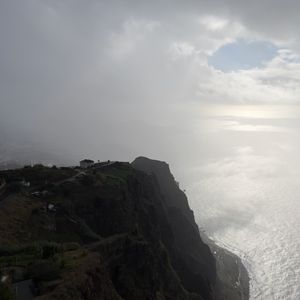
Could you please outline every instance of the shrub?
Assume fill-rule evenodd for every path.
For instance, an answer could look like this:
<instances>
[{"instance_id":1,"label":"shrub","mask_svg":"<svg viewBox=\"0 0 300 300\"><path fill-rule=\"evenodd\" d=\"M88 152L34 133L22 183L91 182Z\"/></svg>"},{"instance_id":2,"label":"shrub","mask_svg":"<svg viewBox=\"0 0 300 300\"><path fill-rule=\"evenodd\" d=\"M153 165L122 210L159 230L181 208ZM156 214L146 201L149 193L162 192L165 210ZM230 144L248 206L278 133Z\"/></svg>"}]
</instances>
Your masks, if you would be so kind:
<instances>
[{"instance_id":1,"label":"shrub","mask_svg":"<svg viewBox=\"0 0 300 300\"><path fill-rule=\"evenodd\" d=\"M22 250L19 246L15 245L0 245L0 256L7 256L14 255L18 253Z\"/></svg>"},{"instance_id":2,"label":"shrub","mask_svg":"<svg viewBox=\"0 0 300 300\"><path fill-rule=\"evenodd\" d=\"M12 245L0 245L0 257L3 256L11 256L21 254L30 254L35 256L36 257L48 258L53 256L57 253L63 251L63 247L59 244L54 242L44 241L40 241L42 242L37 242L25 245L20 246L11 244Z\"/></svg>"},{"instance_id":3,"label":"shrub","mask_svg":"<svg viewBox=\"0 0 300 300\"><path fill-rule=\"evenodd\" d=\"M61 246L55 243L49 243L51 242L43 244L42 245L42 258L44 259L48 259L46 258L52 257L57 253L61 251Z\"/></svg>"},{"instance_id":4,"label":"shrub","mask_svg":"<svg viewBox=\"0 0 300 300\"><path fill-rule=\"evenodd\" d=\"M68 242L70 243L65 243L63 247L64 247L64 251L73 251L79 249L80 245L78 243L72 242Z\"/></svg>"},{"instance_id":5,"label":"shrub","mask_svg":"<svg viewBox=\"0 0 300 300\"><path fill-rule=\"evenodd\" d=\"M8 183L7 190L11 193L18 193L21 189L19 185L20 184L14 183L10 183L9 185Z\"/></svg>"},{"instance_id":6,"label":"shrub","mask_svg":"<svg viewBox=\"0 0 300 300\"><path fill-rule=\"evenodd\" d=\"M32 278L37 281L47 281L54 280L60 277L60 269L59 264L53 261L49 260L38 260L31 264L28 268L28 275Z\"/></svg>"},{"instance_id":7,"label":"shrub","mask_svg":"<svg viewBox=\"0 0 300 300\"><path fill-rule=\"evenodd\" d=\"M14 297L12 292L10 288L6 285L0 282L0 299L3 300L15 300L15 297Z\"/></svg>"},{"instance_id":8,"label":"shrub","mask_svg":"<svg viewBox=\"0 0 300 300\"><path fill-rule=\"evenodd\" d=\"M94 178L92 176L86 175L80 178L80 180L81 184L85 186L89 186L94 184Z\"/></svg>"},{"instance_id":9,"label":"shrub","mask_svg":"<svg viewBox=\"0 0 300 300\"><path fill-rule=\"evenodd\" d=\"M80 222L80 234L83 239L87 241L97 241L101 238L83 221L82 219Z\"/></svg>"}]
</instances>

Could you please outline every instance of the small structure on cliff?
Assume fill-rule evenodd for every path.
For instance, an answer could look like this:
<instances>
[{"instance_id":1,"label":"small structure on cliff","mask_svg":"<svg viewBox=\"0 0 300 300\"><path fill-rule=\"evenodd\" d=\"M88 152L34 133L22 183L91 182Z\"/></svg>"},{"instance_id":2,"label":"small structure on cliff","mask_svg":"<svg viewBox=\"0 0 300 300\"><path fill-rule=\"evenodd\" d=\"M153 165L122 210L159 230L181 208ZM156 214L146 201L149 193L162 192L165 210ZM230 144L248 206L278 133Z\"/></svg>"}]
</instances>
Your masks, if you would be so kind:
<instances>
[{"instance_id":1,"label":"small structure on cliff","mask_svg":"<svg viewBox=\"0 0 300 300\"><path fill-rule=\"evenodd\" d=\"M89 159L83 159L85 160L81 160L80 163L80 167L82 168L86 168L90 167L94 165L94 161Z\"/></svg>"}]
</instances>

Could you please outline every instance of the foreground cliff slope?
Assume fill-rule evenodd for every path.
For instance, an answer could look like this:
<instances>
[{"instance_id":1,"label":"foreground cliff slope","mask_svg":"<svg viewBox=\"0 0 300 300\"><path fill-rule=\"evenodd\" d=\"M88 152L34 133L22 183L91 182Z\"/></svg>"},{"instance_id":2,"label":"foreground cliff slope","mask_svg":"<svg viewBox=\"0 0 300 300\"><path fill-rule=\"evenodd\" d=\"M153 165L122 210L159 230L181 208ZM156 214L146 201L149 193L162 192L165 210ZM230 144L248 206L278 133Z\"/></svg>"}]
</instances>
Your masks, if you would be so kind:
<instances>
[{"instance_id":1,"label":"foreground cliff slope","mask_svg":"<svg viewBox=\"0 0 300 300\"><path fill-rule=\"evenodd\" d=\"M27 299L47 300L54 299L91 300L138 299L169 300L173 299L192 300L208 300L217 298L218 281L215 259L207 245L202 242L192 212L189 207L185 195L178 188L166 164L146 161L148 168L151 164L163 172L152 172L144 167L145 159L139 158L131 165L127 163L115 163L103 168L90 168L86 170L70 168L49 168L41 166L29 167L0 173L1 182L7 182L0 194L0 249L1 279L6 278L0 285L0 299Z\"/></svg>"}]
</instances>

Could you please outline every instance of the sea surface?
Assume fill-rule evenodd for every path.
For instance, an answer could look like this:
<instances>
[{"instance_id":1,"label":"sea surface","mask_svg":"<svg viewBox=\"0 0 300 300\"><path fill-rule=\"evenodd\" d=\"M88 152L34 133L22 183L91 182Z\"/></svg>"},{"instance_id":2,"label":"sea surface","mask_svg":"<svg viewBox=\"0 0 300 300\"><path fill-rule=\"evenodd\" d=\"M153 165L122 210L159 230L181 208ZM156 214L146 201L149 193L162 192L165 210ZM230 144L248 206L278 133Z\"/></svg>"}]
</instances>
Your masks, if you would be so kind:
<instances>
[{"instance_id":1,"label":"sea surface","mask_svg":"<svg viewBox=\"0 0 300 300\"><path fill-rule=\"evenodd\" d=\"M240 257L248 270L251 279L250 286L250 299L260 299L264 300L273 299L295 300L300 299L300 161L300 135L299 116L293 107L286 110L265 107L256 109L251 115L244 112L231 114L228 112L212 116L207 119L207 126L203 129L202 136L206 131L208 138L206 148L201 153L202 158L190 171L185 185L191 206L195 213L195 217L201 229L219 245L229 249Z\"/></svg>"}]
</instances>

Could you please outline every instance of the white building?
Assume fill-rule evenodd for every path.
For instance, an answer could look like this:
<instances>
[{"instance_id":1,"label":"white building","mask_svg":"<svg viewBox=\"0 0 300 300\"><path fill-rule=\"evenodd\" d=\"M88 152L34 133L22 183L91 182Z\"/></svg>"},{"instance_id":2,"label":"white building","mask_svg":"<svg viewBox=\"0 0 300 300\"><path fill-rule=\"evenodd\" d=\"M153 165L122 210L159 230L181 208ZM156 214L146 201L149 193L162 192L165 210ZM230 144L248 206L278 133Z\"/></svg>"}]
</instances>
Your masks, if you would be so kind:
<instances>
[{"instance_id":1,"label":"white building","mask_svg":"<svg viewBox=\"0 0 300 300\"><path fill-rule=\"evenodd\" d=\"M93 160L85 159L83 160L81 160L80 163L80 167L82 168L86 168L90 167L94 165L94 161Z\"/></svg>"}]
</instances>

